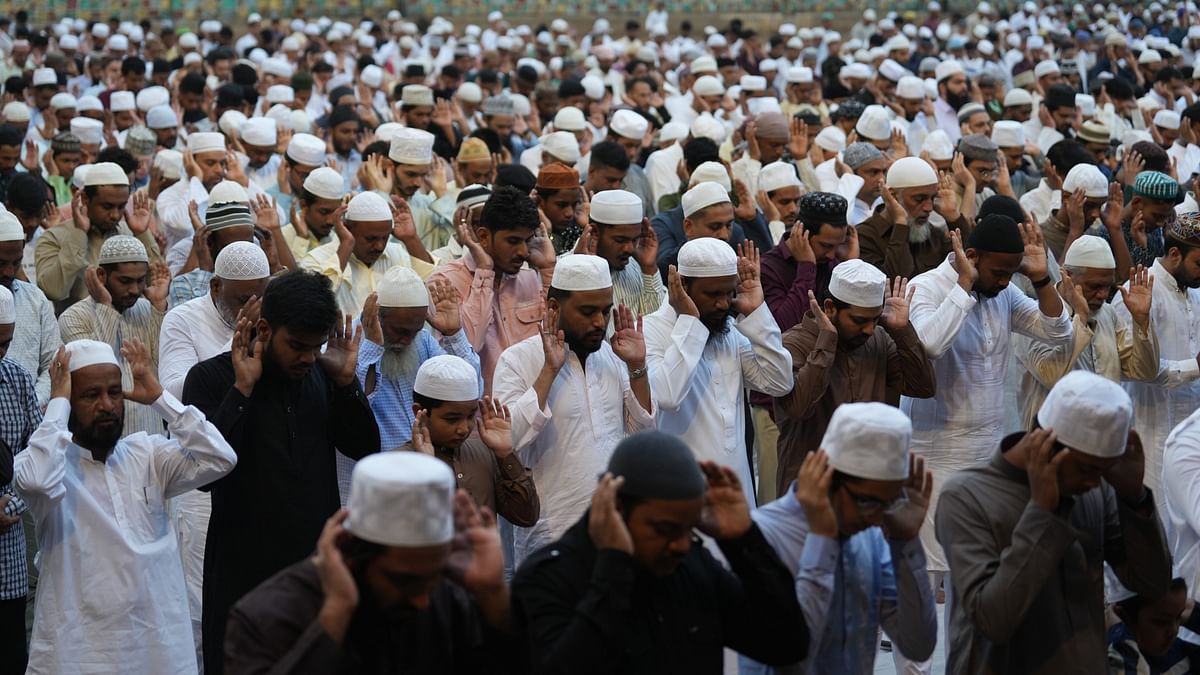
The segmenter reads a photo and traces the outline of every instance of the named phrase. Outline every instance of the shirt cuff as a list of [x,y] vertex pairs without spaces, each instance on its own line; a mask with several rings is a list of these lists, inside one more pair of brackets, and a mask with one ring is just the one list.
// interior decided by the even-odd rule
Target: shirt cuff
[[965,291],[955,282],[947,296],[947,300],[951,301],[958,307],[964,311],[964,313],[970,311],[978,301]]
[[168,425],[174,424],[178,419],[186,410],[186,406],[180,402],[177,398],[164,388],[159,398],[152,405],[153,410],[161,416]]
[[71,410],[71,405],[68,398],[59,396],[51,399],[47,406],[44,416],[44,420],[49,420],[66,427],[69,421]]
[[525,473],[525,468],[514,451],[506,457],[496,461],[501,475],[504,479],[515,481],[522,479]]

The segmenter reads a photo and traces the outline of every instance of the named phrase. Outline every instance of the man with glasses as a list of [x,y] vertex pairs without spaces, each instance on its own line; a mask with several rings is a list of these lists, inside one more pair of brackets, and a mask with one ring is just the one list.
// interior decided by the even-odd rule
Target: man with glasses
[[1001,181],[1002,172],[998,162],[1000,155],[998,146],[990,140],[989,134],[978,133],[964,136],[958,145],[958,150],[962,155],[965,166],[974,179],[974,192],[967,195],[965,191],[968,186],[960,186],[964,191],[963,200],[975,199],[975,212],[977,212],[984,199],[1000,192],[1013,196],[1006,174]]

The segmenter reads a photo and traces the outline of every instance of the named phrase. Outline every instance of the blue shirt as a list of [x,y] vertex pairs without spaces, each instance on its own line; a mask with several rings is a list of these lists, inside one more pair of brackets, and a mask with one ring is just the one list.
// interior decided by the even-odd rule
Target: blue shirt
[[[0,440],[7,444],[14,456],[24,450],[33,431],[40,425],[42,418],[41,408],[35,391],[33,378],[27,371],[10,359],[0,359]],[[21,524],[17,523],[6,532],[0,534],[0,601],[22,598],[28,594],[28,584],[25,535]],[[16,495],[11,482],[0,486],[0,496],[9,495],[11,499],[4,509],[4,515],[19,516],[27,510],[25,502]]]

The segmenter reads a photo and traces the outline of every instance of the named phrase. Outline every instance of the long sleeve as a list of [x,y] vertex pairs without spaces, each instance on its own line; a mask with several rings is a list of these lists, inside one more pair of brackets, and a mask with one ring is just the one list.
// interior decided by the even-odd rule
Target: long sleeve
[[776,406],[785,411],[787,415],[799,419],[805,419],[812,415],[817,404],[824,396],[829,387],[831,370],[836,358],[837,332],[817,329],[815,341],[810,339],[815,319],[806,317],[803,323],[785,333],[783,345],[790,351],[793,363],[793,385],[791,391],[775,400]]
[[930,398],[936,394],[936,375],[932,363],[911,322],[899,331],[886,331],[894,344],[888,355],[888,391],[899,391],[902,395],[914,398]]
[[196,406],[217,429],[236,452],[249,451],[247,423],[253,408],[251,399],[242,395],[234,385],[233,372],[226,375],[219,372],[214,362],[203,362],[189,371],[185,379],[182,401],[186,404]]
[[320,274],[329,279],[332,285],[332,289],[335,293],[343,283],[351,282],[352,278],[351,268],[353,264],[349,261],[343,266],[338,255],[338,244],[325,244],[308,252],[298,263],[302,269]]
[[866,228],[871,232],[870,236],[860,236],[860,258],[878,267],[888,276],[912,276],[917,269],[909,241],[909,228],[907,224],[892,225],[886,239],[882,235],[882,229],[886,227],[882,222],[875,222],[882,217],[878,215],[859,225],[860,233]]
[[476,268],[470,285],[463,297],[460,311],[463,329],[470,343],[476,352],[483,350],[489,327],[495,318],[493,306],[495,297],[494,282],[495,274],[494,270]]
[[657,405],[667,409],[677,409],[683,402],[689,389],[692,377],[701,358],[710,333],[696,316],[677,315],[672,311],[664,313],[660,311],[647,318],[644,323],[647,351],[647,363],[652,391]]
[[784,282],[774,264],[762,266],[762,286],[766,302],[778,325],[790,327],[799,324],[810,308],[808,292],[816,290],[816,264],[807,262],[794,262],[789,253],[785,261],[788,264],[796,264],[795,277],[789,285]]
[[1165,592],[1172,577],[1172,565],[1161,523],[1156,509],[1154,495],[1146,488],[1146,513],[1142,513],[1119,498],[1108,485],[1101,486],[1105,502],[1104,550],[1105,559],[1125,587],[1138,595],[1156,597]]
[[499,359],[493,378],[492,391],[494,399],[509,407],[512,418],[514,448],[518,451],[532,443],[552,417],[549,404],[543,409],[538,403],[538,396],[532,385],[544,363],[544,354],[539,348],[536,358],[529,358],[523,361],[520,348],[522,343],[518,343],[504,352]]
[[1071,371],[1082,353],[1092,341],[1094,334],[1093,330],[1077,316],[1073,319],[1074,325],[1073,340],[1067,343],[1050,343],[1023,336],[1019,340],[1020,348],[1014,351],[1020,364],[1043,385],[1048,388],[1052,387],[1066,374]]
[[281,653],[273,642],[264,638],[256,621],[245,615],[236,605],[230,612],[226,633],[224,670],[229,675],[304,675],[312,673],[330,673],[341,672],[348,665],[340,646],[330,637],[320,622],[319,616],[313,619],[302,633]]
[[740,357],[743,385],[749,389],[773,396],[783,396],[793,388],[791,354],[783,348],[780,330],[767,305],[763,303],[748,316],[739,317],[735,324],[737,331],[747,340],[741,345]]
[[481,391],[487,390],[481,374],[481,362],[478,354],[473,348],[463,329],[450,336],[443,336],[435,342],[431,339],[431,351],[436,355],[442,353],[458,356],[469,363],[480,374],[479,379]]
[[62,498],[66,491],[63,484],[66,470],[65,448],[72,438],[68,426],[71,409],[70,403],[66,398],[58,397],[50,401],[41,424],[30,437],[26,449],[15,455],[13,484],[17,494],[40,514],[45,512],[45,507],[52,505]]
[[514,525],[522,527],[532,527],[538,521],[540,513],[540,503],[532,473],[520,460],[515,452],[502,460],[496,460],[497,468],[494,480],[494,489],[497,513]]
[[811,159],[807,157],[805,157],[795,162],[800,180],[809,191],[819,191],[820,185],[820,179],[817,175]]
[[164,319],[160,331],[159,344],[158,377],[163,388],[177,398],[182,397],[185,382],[189,369],[197,363],[197,357],[190,334],[191,327],[181,320],[176,312],[169,312]]
[[936,645],[938,631],[935,596],[930,586],[924,550],[918,537],[907,541],[888,540],[891,572],[888,576],[892,587],[885,590],[885,599],[881,606],[881,624],[892,640],[896,649],[911,660],[926,660],[932,655]]
[[1130,325],[1119,324],[1116,329],[1116,338],[1122,373],[1125,378],[1132,380],[1151,381],[1157,376],[1159,367],[1160,348],[1156,332],[1130,322]]
[[965,494],[965,483],[942,492],[936,513],[936,534],[946,553],[956,597],[961,598],[964,613],[988,640],[998,643],[1007,642],[1024,620],[1026,613],[1047,582],[1058,570],[1066,551],[1076,541],[1074,530],[1064,516],[1046,510],[1030,502],[1015,526],[1008,546],[1001,546],[996,540],[983,506],[973,497]]
[[39,362],[39,372],[30,374],[36,378],[35,387],[39,401],[44,405],[49,402],[51,389],[49,370],[58,349],[63,343],[60,327],[55,317],[52,305],[47,301],[41,301],[39,312],[40,329]]
[[50,300],[62,302],[68,299],[80,273],[88,266],[88,245],[87,234],[75,226],[73,222],[68,222],[46,231],[38,240],[35,250],[35,262],[37,269],[37,285]]
[[185,406],[172,394],[164,389],[163,394],[151,406],[166,421],[171,435],[170,439],[159,436],[150,437],[157,442],[154,459],[159,476],[163,481],[164,495],[169,499],[211,482],[231,472],[237,463],[236,454],[215,426],[206,420],[201,412],[194,406]]
[[1058,316],[1048,316],[1042,313],[1039,303],[1012,286],[1010,286],[1003,292],[1010,297],[1011,307],[1011,327],[1013,331],[1042,341],[1058,343],[1068,341],[1072,334],[1072,324],[1068,312],[1068,303],[1062,302],[1062,309]]
[[[659,244],[657,256],[657,264],[665,276],[666,266],[674,260],[677,252],[684,242],[679,241],[664,211],[660,211],[651,221],[651,226],[654,231]],[[654,203],[658,205],[658,196],[657,193],[654,197]]]
[[910,308],[910,319],[930,358],[936,359],[949,350],[968,315],[975,306],[977,301],[956,284],[952,285],[949,293],[944,295],[934,288],[935,281],[931,280],[929,284],[916,284],[916,289]]
[[353,380],[350,384],[342,387],[334,386],[331,396],[329,415],[332,442],[345,457],[357,460],[380,450],[381,443],[378,425],[370,405],[357,380]]

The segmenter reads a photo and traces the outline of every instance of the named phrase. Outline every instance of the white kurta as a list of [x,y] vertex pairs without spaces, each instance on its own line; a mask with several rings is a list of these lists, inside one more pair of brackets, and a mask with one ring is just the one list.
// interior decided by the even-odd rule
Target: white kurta
[[[1155,280],[1151,310],[1151,327],[1159,339],[1159,375],[1154,382],[1126,382],[1124,386],[1133,400],[1135,425],[1143,443],[1145,456],[1145,483],[1155,493],[1157,505],[1161,511],[1165,504],[1160,488],[1163,465],[1163,453],[1167,438],[1174,427],[1189,417],[1200,405],[1200,364],[1196,363],[1200,350],[1200,289],[1181,290],[1173,276],[1156,259],[1150,271]],[[1123,297],[1119,293],[1112,304],[1122,323],[1131,324],[1131,317],[1123,302]]]
[[42,423],[30,439],[28,449],[16,456],[14,486],[36,517],[40,571],[28,673],[197,673],[190,618],[175,536],[165,509],[165,500],[211,482],[232,471],[237,456],[217,429],[195,407],[184,406],[167,391],[152,406],[168,423],[173,439],[139,433],[120,440],[104,463],[94,460],[90,452],[74,444],[68,426],[71,403],[62,397],[51,399]]
[[586,372],[574,352],[568,350],[567,359],[550,388],[545,409],[539,407],[534,384],[545,362],[541,335],[535,335],[511,346],[501,356],[494,375],[492,395],[511,410],[514,444],[521,461],[531,468],[541,503],[541,519],[531,528],[515,528],[515,566],[536,550],[559,538],[588,509],[598,476],[603,473],[616,446],[627,434],[654,429],[653,411],[645,411],[632,393],[626,364],[617,357],[607,342],[587,357]]
[[661,431],[680,436],[699,458],[734,468],[751,505],[755,503],[755,487],[745,447],[745,388],[775,396],[783,396],[792,390],[793,383],[791,354],[782,346],[781,331],[764,302],[758,309],[737,319],[725,334],[710,339],[710,332],[696,316],[678,315],[670,304],[664,304],[655,312],[643,318],[649,375],[658,408],[657,423]]
[[678,173],[678,164],[683,158],[683,149],[678,143],[650,154],[645,165],[646,174],[651,190],[651,197],[656,208],[662,196],[679,192],[681,182]]
[[1173,429],[1167,439],[1163,459],[1162,492],[1167,510],[1163,511],[1169,548],[1174,562],[1174,576],[1181,577],[1188,583],[1188,590],[1192,598],[1200,598],[1200,537],[1200,409]]
[[951,253],[939,267],[917,276],[909,284],[916,289],[910,309],[910,319],[933,363],[937,382],[936,396],[928,399],[901,398],[901,409],[910,416],[913,426],[912,452],[921,454],[934,475],[934,491],[921,534],[930,571],[948,571],[947,562],[934,533],[934,519],[940,487],[957,471],[990,460],[1005,434],[1014,431],[1005,427],[1005,386],[1013,332],[1049,342],[1064,342],[1073,335],[1066,306],[1058,317],[1043,316],[1037,303],[1011,284],[993,299],[966,293],[958,284]]

